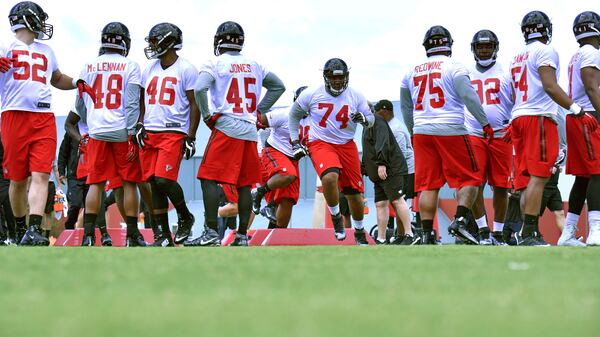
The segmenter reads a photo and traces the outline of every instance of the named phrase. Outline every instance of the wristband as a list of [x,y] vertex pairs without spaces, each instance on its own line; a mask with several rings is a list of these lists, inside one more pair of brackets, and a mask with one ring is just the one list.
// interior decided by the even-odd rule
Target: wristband
[[78,79],[74,79],[76,78],[72,79],[72,84],[74,88],[77,88],[77,83]]
[[579,105],[574,102],[571,106],[570,105],[569,111],[576,115],[580,115],[581,114],[583,110]]

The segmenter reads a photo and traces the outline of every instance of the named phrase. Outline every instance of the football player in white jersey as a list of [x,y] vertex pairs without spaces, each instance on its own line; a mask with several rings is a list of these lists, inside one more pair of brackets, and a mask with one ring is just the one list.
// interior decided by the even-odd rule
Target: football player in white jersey
[[[238,190],[239,225],[235,240],[232,245],[248,245],[247,231],[252,207],[250,186],[259,182],[261,178],[259,157],[257,151],[257,116],[269,110],[285,90],[285,86],[275,74],[253,59],[241,54],[245,39],[244,31],[238,23],[227,21],[219,26],[214,37],[214,52],[216,57],[201,66],[198,82],[195,91],[196,99],[204,121],[212,130],[197,177],[201,182],[205,210],[206,226],[204,233],[188,245],[220,245],[217,229],[218,195],[219,188],[217,184],[221,183],[234,185]],[[209,110],[207,93],[210,89],[213,112]],[[263,86],[268,89],[263,98],[261,95]]]
[[331,214],[336,240],[344,240],[346,236],[339,205],[339,189],[341,188],[348,201],[354,229],[356,244],[361,245],[368,245],[363,224],[364,210],[362,194],[364,190],[357,147],[353,139],[358,123],[370,128],[374,122],[374,116],[365,97],[353,88],[348,87],[349,69],[343,59],[333,58],[326,62],[323,71],[324,84],[308,88],[301,93],[292,107],[289,118],[289,128],[294,157],[298,159],[308,152],[299,140],[300,120],[306,117],[309,128],[308,148],[314,168],[321,179],[325,199]]
[[[261,156],[262,172],[264,184],[258,188],[252,191],[253,205],[253,213],[260,214],[261,201],[264,196],[268,203],[276,206],[276,224],[278,228],[287,228],[292,214],[292,208],[297,202],[299,197],[300,183],[298,166],[299,162],[294,156],[293,150],[290,140],[288,124],[290,107],[274,109],[261,116],[261,124],[271,129],[270,136],[266,139]],[[300,141],[306,144],[309,127],[303,118],[300,122]],[[293,101],[295,102],[300,93],[308,87],[302,86],[295,91]]]
[[125,220],[127,227],[126,246],[143,246],[147,245],[138,229],[138,198],[136,184],[142,181],[142,173],[133,134],[135,129],[135,124],[139,115],[141,76],[139,65],[126,57],[130,47],[130,37],[128,28],[120,22],[111,22],[104,27],[101,34],[101,51],[100,55],[84,65],[80,75],[94,85],[93,89],[96,93],[96,99],[76,100],[77,113],[89,128],[89,139],[87,148],[88,162],[88,176],[86,182],[90,186],[86,199],[84,218],[84,237],[81,245],[93,246],[95,241],[94,232],[94,225],[98,212],[101,212],[101,196],[107,180],[117,177],[122,180],[124,195]]
[[479,173],[480,167],[475,157],[465,124],[465,106],[477,121],[484,137],[488,139],[493,138],[493,130],[489,123],[476,93],[470,82],[468,69],[451,58],[453,41],[450,32],[442,26],[433,26],[425,34],[423,45],[428,57],[406,74],[401,84],[401,109],[407,126],[413,135],[413,144],[415,159],[415,190],[419,192],[419,207],[424,234],[423,244],[436,244],[436,234],[433,229],[433,221],[437,207],[439,190],[446,182],[452,188],[457,188],[458,205],[454,219],[449,227],[449,233],[473,244],[479,243],[466,229],[466,217],[477,195],[478,188],[482,183]]
[[[566,124],[567,132],[567,156],[566,173],[576,176],[569,198],[569,208],[564,228],[557,245],[582,245],[576,238],[577,225],[581,211],[587,199],[588,221],[590,228],[586,243],[595,246],[600,245],[600,132],[594,132],[593,120],[586,118],[579,118],[573,115],[568,115]],[[573,25],[573,31],[580,48],[571,59],[569,66],[569,97],[597,120],[600,119],[600,17],[596,12],[587,11],[580,14],[575,18]]]
[[[502,233],[508,201],[508,191],[512,186],[512,146],[500,139],[493,141],[486,141],[481,131],[479,122],[470,114],[465,114],[465,121],[473,149],[480,168],[478,173],[482,181],[488,183],[493,189],[493,201],[494,213],[493,226],[494,232],[491,238],[486,216],[483,195],[483,186],[479,188],[478,195],[472,209],[479,231],[479,244],[486,245],[506,245],[502,237]],[[485,29],[477,32],[473,37],[471,44],[471,50],[474,56],[475,62],[469,69],[470,73],[471,83],[477,92],[489,122],[494,131],[495,138],[502,138],[502,131],[510,122],[513,103],[511,81],[510,76],[496,60],[499,47],[499,40],[494,32]]]
[[[93,95],[90,87],[82,80],[73,79],[60,71],[53,50],[47,45],[38,41],[51,39],[53,32],[53,26],[46,23],[48,16],[40,6],[33,2],[25,1],[17,4],[11,9],[8,16],[11,28],[15,35],[15,40],[6,48],[0,48],[0,95],[2,99],[2,140],[5,150],[3,162],[4,176],[11,181],[9,193],[13,212],[16,220],[18,239],[22,245],[48,245],[50,241],[39,233],[47,195],[49,176],[55,156],[57,143],[55,120],[52,103],[51,86],[63,90],[78,89],[80,97],[85,92]],[[25,233],[27,205],[29,208],[29,228]],[[27,178],[31,175],[31,186],[28,193]]]
[[142,149],[140,153],[144,181],[149,181],[152,188],[155,228],[155,239],[154,246],[174,246],[169,227],[168,214],[169,199],[178,212],[178,227],[174,243],[181,244],[187,239],[194,223],[194,217],[190,212],[186,204],[182,189],[177,180],[182,157],[189,159],[195,154],[195,137],[200,117],[200,113],[195,100],[194,90],[198,74],[197,69],[189,62],[176,53],[182,48],[182,32],[176,25],[169,23],[160,23],[152,27],[146,39],[149,45],[145,49],[146,57],[153,60],[142,73],[142,82],[144,103],[141,107],[135,134],[137,143]]
[[524,190],[521,194],[521,202],[524,219],[521,244],[528,246],[547,246],[539,231],[538,220],[543,190],[547,181],[554,171],[559,150],[559,139],[557,125],[558,104],[586,122],[595,120],[567,95],[557,82],[559,70],[559,57],[554,48],[549,45],[552,35],[552,25],[547,15],[540,11],[532,11],[525,15],[520,26],[525,40],[525,46],[512,60],[510,68],[515,102],[512,113],[512,120],[506,138],[512,140],[515,151],[515,175],[514,186],[516,190]]

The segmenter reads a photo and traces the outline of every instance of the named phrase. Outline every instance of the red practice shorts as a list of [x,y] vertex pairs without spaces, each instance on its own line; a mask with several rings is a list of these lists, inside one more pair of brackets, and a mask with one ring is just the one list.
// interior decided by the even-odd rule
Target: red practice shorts
[[360,193],[364,192],[364,187],[360,167],[360,161],[357,148],[355,142],[351,140],[344,144],[333,144],[318,140],[308,142],[308,147],[313,165],[319,177],[327,170],[331,168],[336,168],[340,169],[338,184],[342,191],[349,188],[357,191]]
[[551,171],[558,155],[559,143],[557,125],[549,118],[541,116],[520,116],[513,120],[511,124],[512,133],[511,137],[515,151],[515,177],[514,186],[516,190],[522,190],[528,185],[530,176],[547,177],[551,177]]
[[122,188],[123,186],[121,178],[117,176],[110,178],[106,181],[105,191],[115,190],[119,188]]
[[55,158],[57,141],[55,117],[53,113],[42,113],[19,111],[6,111],[2,113],[1,122],[1,131],[2,141],[4,148],[3,169],[5,178],[10,180],[19,181],[26,179],[33,172],[50,173],[52,169],[52,164]]
[[98,140],[90,138],[88,144],[88,176],[86,182],[88,184],[94,184],[104,182],[117,176],[125,181],[136,183],[141,182],[142,173],[138,156],[131,161],[127,161],[127,157],[129,150],[129,145],[127,141],[121,142],[110,142]]
[[600,174],[600,129],[592,133],[588,128],[583,126],[581,120],[569,114],[566,118],[567,152],[566,167],[566,173],[577,176],[587,176]]
[[260,161],[258,155],[256,141],[250,141],[233,138],[226,135],[217,129],[213,129],[207,144],[197,177],[199,179],[210,180],[233,185],[237,187],[250,186],[260,181],[261,177],[260,168]]
[[140,158],[143,174],[143,180],[147,181],[154,176],[168,179],[173,181],[177,181],[180,165],[183,155],[182,150],[182,146],[185,135],[171,132],[159,133],[147,132],[148,138],[145,142],[145,146],[140,152]]
[[496,139],[489,143],[483,137],[469,136],[476,159],[480,169],[477,173],[482,182],[487,182],[491,186],[505,188],[513,188],[511,179],[513,155],[512,154],[512,145],[505,142],[500,139]]
[[227,202],[232,203],[238,203],[239,195],[236,186],[235,186],[231,184],[220,184],[223,189]]
[[87,142],[85,145],[80,143],[79,146],[79,153],[78,164],[76,174],[77,179],[82,179],[87,177],[88,173],[88,156],[87,151],[88,147]]
[[280,203],[282,199],[291,199],[295,205],[299,197],[300,181],[298,171],[298,161],[293,160],[273,147],[264,147],[261,158],[263,179],[265,184],[268,180],[268,179],[276,174],[287,175],[291,175],[297,178],[293,182],[285,187],[273,190],[266,194],[265,199],[268,202]]
[[415,162],[415,191],[438,190],[447,182],[451,188],[461,188],[465,186],[477,186],[481,185],[480,168],[476,159],[472,145],[467,135],[445,136],[435,136],[431,135],[415,134],[413,137],[413,143]]

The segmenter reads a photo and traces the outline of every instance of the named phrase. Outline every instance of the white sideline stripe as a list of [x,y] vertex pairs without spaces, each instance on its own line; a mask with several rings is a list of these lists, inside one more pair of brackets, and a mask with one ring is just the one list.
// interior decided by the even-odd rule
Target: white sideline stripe
[[74,234],[76,229],[72,230],[72,231],[69,236],[64,242],[62,245],[62,246],[66,246],[66,245]]
[[274,231],[274,229],[271,229],[269,233],[266,238],[265,238],[261,244],[261,246],[266,246],[266,245]]

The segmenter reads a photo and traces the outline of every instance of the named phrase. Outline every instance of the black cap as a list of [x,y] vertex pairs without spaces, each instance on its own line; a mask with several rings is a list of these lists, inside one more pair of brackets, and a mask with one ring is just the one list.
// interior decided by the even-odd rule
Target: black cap
[[383,99],[376,103],[373,110],[378,111],[384,109],[393,112],[393,104],[389,100]]

